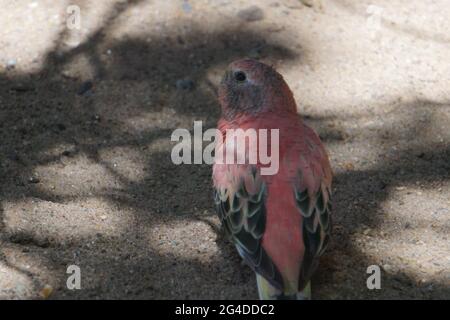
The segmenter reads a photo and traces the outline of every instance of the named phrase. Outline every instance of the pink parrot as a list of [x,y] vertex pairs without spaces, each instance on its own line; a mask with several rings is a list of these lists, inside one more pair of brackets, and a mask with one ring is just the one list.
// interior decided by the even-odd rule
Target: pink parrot
[[[217,125],[221,135],[216,144],[216,160],[218,154],[233,146],[227,139],[227,133],[231,129],[242,129],[241,134],[247,130],[272,129],[279,129],[279,165],[277,173],[264,175],[261,170],[267,164],[262,164],[259,159],[256,163],[249,163],[248,156],[242,164],[215,162],[213,169],[213,177],[215,205],[223,227],[243,259],[256,273],[258,290],[260,299],[311,299],[310,279],[318,265],[318,260],[326,248],[329,241],[331,229],[331,190],[332,172],[327,154],[317,134],[303,122],[297,113],[297,107],[291,91],[281,75],[271,67],[255,60],[243,59],[232,63],[226,72],[219,89],[219,99],[223,114]],[[250,144],[248,140],[245,146],[247,152],[258,151],[258,144]],[[268,150],[277,142],[268,140]]]

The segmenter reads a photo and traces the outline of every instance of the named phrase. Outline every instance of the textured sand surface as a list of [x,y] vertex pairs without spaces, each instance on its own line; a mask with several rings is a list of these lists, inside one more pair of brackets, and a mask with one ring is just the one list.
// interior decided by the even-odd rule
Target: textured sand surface
[[[313,281],[313,297],[320,299],[425,299],[450,298],[450,19],[449,1],[317,0],[230,1],[224,0],[174,1],[24,1],[0,0],[0,221],[0,298],[13,299],[55,298],[234,299],[257,298],[254,276],[219,232],[219,224],[213,209],[210,165],[175,165],[170,162],[171,134],[175,128],[193,129],[193,120],[204,120],[204,129],[214,127],[220,113],[215,91],[226,65],[236,58],[251,57],[273,64],[289,83],[298,103],[299,113],[317,130],[328,148],[336,179],[334,185],[334,239]],[[66,289],[66,268],[73,263],[81,267],[82,290]],[[381,290],[366,289],[366,268],[374,264],[382,267]],[[66,29],[66,7],[76,3],[81,9],[81,30]]]

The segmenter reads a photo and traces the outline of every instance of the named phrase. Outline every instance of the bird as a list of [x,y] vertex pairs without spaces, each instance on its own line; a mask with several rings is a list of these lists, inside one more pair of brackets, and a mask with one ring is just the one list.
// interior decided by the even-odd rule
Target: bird
[[[245,263],[255,272],[259,299],[264,300],[311,300],[311,278],[318,266],[319,259],[329,245],[332,226],[331,216],[332,206],[332,170],[327,152],[316,132],[306,124],[297,112],[297,106],[292,92],[282,76],[273,67],[253,59],[242,59],[233,62],[228,66],[218,88],[218,98],[221,108],[221,116],[217,125],[217,137],[212,175],[215,207],[225,233],[234,245]],[[249,130],[259,133],[263,130],[278,130],[278,141],[267,141],[267,147],[278,152],[278,167],[275,173],[263,173],[268,164],[261,161],[259,153],[261,146],[248,140],[244,143],[246,155],[241,162],[218,157],[222,154],[237,154],[236,144],[231,143],[231,132],[239,132],[233,136],[247,139]],[[252,162],[249,155],[252,151],[258,154],[257,160]]]

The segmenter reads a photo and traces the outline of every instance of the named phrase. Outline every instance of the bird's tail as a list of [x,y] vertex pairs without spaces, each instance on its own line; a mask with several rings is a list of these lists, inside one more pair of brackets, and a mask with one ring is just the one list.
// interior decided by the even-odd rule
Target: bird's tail
[[311,300],[311,292],[310,281],[301,292],[294,293],[290,293],[284,292],[276,288],[269,283],[265,278],[258,274],[256,274],[257,284],[259,296],[260,300]]

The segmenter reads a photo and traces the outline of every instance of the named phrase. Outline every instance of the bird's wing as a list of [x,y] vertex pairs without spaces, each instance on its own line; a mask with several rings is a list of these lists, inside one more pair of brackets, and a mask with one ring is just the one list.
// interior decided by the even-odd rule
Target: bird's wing
[[257,273],[261,275],[269,281],[276,288],[283,289],[283,282],[281,274],[262,246],[262,238],[265,230],[266,216],[266,208],[265,204],[266,196],[266,185],[259,174],[258,170],[254,167],[250,166],[240,172],[238,179],[232,179],[236,182],[226,187],[215,187],[215,203],[217,212],[226,231],[237,248],[239,253],[247,264]]
[[303,217],[302,230],[305,251],[301,267],[299,281],[299,289],[301,290],[308,282],[318,265],[318,259],[324,252],[329,242],[331,230],[331,184],[332,174],[327,154],[316,134],[311,130],[305,136],[306,147],[302,151],[300,158],[298,174],[294,189],[295,201],[300,213]]

